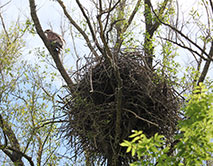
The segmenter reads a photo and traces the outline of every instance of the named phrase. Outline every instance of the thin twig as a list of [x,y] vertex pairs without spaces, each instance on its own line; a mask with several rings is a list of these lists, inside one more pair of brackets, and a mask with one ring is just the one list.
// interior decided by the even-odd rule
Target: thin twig
[[135,114],[135,117],[146,122],[151,124],[157,127],[159,127],[159,125],[155,123],[143,118],[139,116],[134,112],[128,109],[124,109],[124,110],[133,114],[134,116]]

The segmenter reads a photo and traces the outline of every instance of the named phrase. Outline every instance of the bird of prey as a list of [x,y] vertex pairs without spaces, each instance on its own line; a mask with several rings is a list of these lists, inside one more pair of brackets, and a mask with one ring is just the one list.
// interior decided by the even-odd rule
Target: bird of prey
[[54,32],[49,29],[48,29],[43,33],[45,33],[47,38],[51,44],[51,45],[55,51],[57,51],[59,54],[63,49],[65,44],[65,40],[62,38],[62,36]]

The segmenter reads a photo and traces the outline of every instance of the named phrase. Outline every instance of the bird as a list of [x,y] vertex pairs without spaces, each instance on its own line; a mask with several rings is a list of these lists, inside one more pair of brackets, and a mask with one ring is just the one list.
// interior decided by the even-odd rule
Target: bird
[[46,35],[47,39],[51,44],[51,45],[55,52],[56,51],[58,53],[59,53],[63,50],[65,45],[65,41],[62,36],[56,33],[49,29],[48,29],[44,32]]

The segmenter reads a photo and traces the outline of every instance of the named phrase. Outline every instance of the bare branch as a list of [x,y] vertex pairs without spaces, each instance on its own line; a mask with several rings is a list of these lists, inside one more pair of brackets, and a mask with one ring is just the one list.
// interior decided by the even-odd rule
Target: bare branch
[[67,11],[66,7],[63,2],[62,0],[57,0],[57,1],[62,8],[64,13],[65,14],[67,18],[70,22],[80,33],[84,38],[88,46],[93,54],[95,55],[96,59],[99,59],[99,56],[92,45],[89,38],[85,32],[84,33],[84,29],[83,31],[80,26],[75,22]]
[[2,16],[0,11],[0,17],[3,29],[7,37],[7,40],[11,39],[9,37],[9,35],[7,31],[6,28],[3,17]]
[[9,4],[12,0],[9,1],[4,4],[5,5],[0,6],[0,9],[4,7]]
[[212,12],[213,14],[213,4],[212,0],[209,0],[211,6]]
[[131,24],[137,12],[141,5],[141,0],[138,0],[133,11],[130,16],[128,20],[128,24],[125,25],[127,26],[125,26],[123,31],[124,33]]
[[205,60],[209,60],[207,59],[199,53],[191,48],[181,44],[177,42],[170,39],[165,38],[158,36],[158,37],[162,39],[170,42],[182,48],[189,50],[189,51],[194,53],[200,57]]
[[86,20],[90,30],[93,40],[95,43],[100,52],[103,53],[103,50],[100,46],[97,39],[95,34],[91,23],[89,18],[85,12],[83,7],[79,0],[76,0],[77,3],[83,15]]
[[[121,0],[118,0],[117,3],[114,4],[114,6],[112,8],[111,5],[112,5],[112,0],[110,0],[110,3],[109,3],[109,10],[105,11],[102,12],[102,14],[107,13],[107,17],[106,18],[107,18],[106,23],[104,28],[104,33],[106,30],[107,28],[109,20],[111,11],[113,11],[117,6],[119,4]],[[100,13],[101,14],[101,13]],[[111,25],[112,25],[112,24]]]
[[[98,15],[97,17],[99,25],[100,31],[100,37],[103,43],[105,49],[104,50],[103,54],[110,62],[112,58],[112,54],[109,48],[106,40],[105,37],[103,29],[103,25],[101,19],[101,15]],[[105,51],[106,49],[106,53]]]
[[155,123],[143,118],[139,116],[134,112],[130,110],[126,109],[124,110],[131,113],[135,116],[135,117],[141,120],[153,125],[157,127],[159,127],[158,124]]
[[[170,28],[174,31],[181,35],[182,37],[191,43],[197,48],[201,51],[201,53],[205,54],[209,59],[213,59],[208,55],[209,54],[204,51],[206,50],[204,50],[197,44],[188,37],[183,33],[179,30],[171,25],[162,21],[160,17],[159,19],[159,17],[154,10],[152,4],[150,4],[151,6],[152,11],[160,23]],[[151,0],[147,0],[149,1]]]

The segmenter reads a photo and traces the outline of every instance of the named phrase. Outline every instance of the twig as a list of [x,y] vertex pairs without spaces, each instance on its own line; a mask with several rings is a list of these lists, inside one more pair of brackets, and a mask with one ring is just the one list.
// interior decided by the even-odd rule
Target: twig
[[151,124],[157,127],[159,127],[159,125],[155,123],[143,118],[139,116],[134,112],[128,109],[124,109],[124,110],[133,114],[134,116],[135,114],[135,117],[146,122]]
[[0,9],[4,7],[9,4],[12,0],[9,1],[4,4],[5,5],[0,6]]

